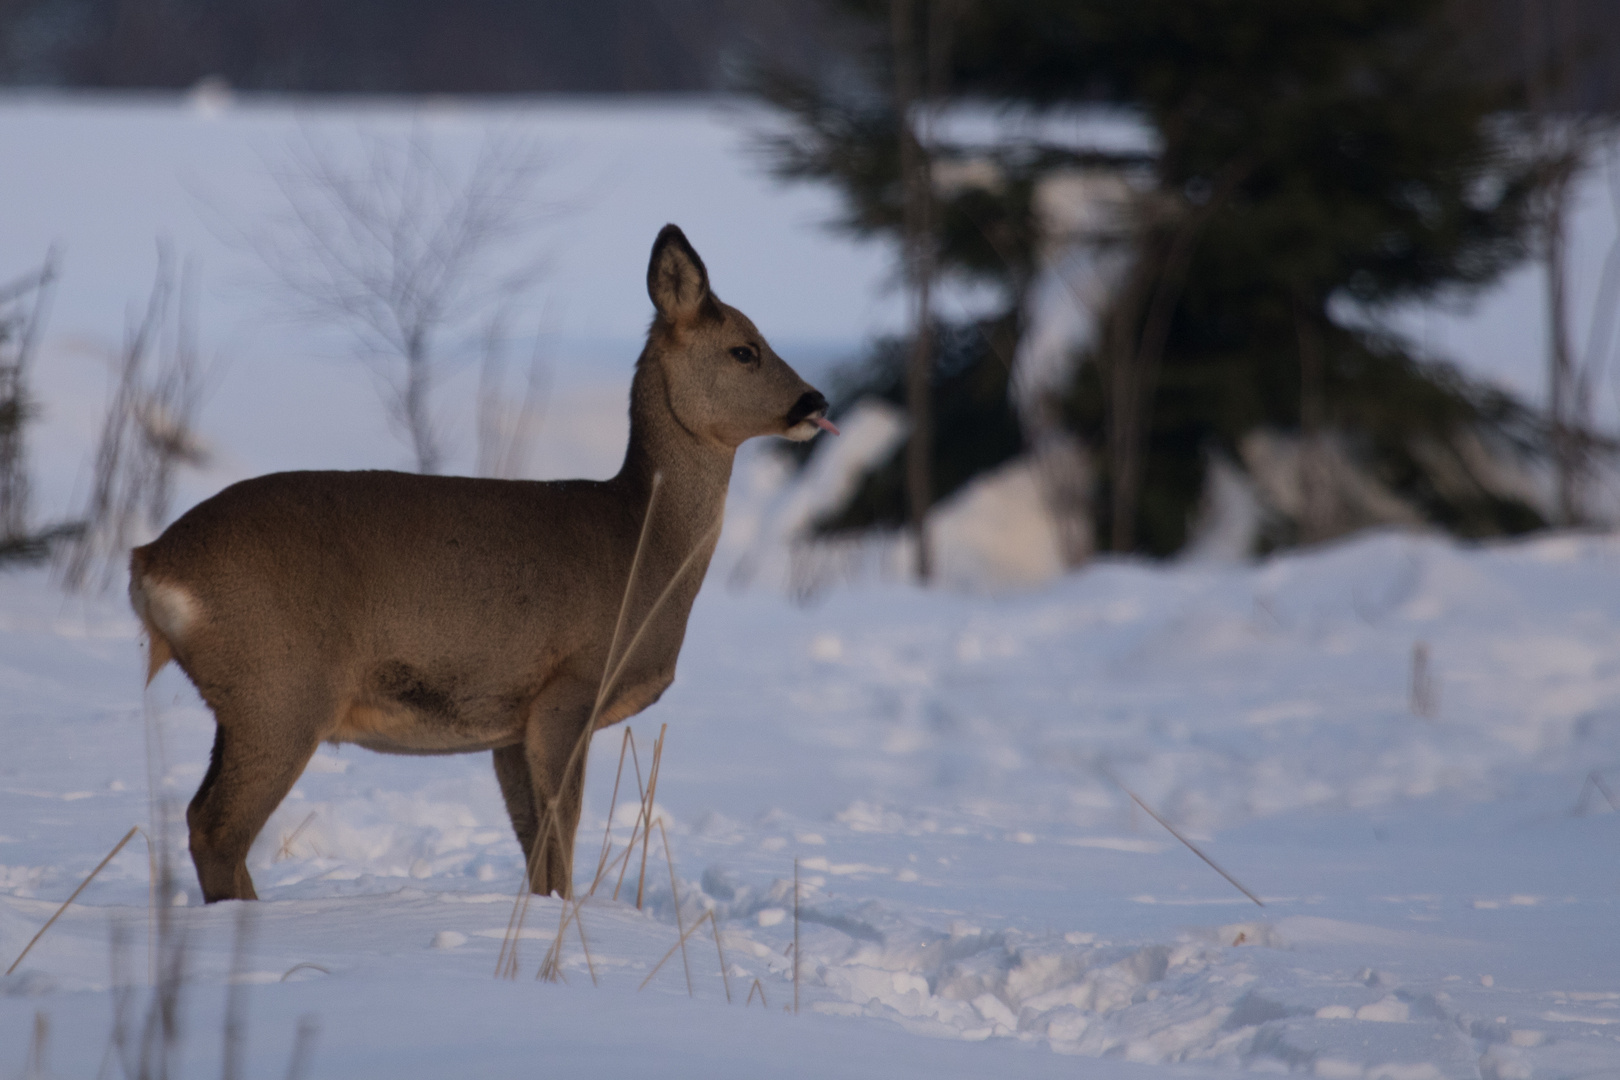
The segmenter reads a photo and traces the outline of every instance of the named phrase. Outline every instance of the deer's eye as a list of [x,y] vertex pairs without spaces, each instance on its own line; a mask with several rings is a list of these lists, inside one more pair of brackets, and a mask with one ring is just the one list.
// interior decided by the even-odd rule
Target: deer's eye
[[756,364],[759,360],[759,352],[752,346],[746,345],[735,347],[729,350],[731,356],[738,362],[744,364]]

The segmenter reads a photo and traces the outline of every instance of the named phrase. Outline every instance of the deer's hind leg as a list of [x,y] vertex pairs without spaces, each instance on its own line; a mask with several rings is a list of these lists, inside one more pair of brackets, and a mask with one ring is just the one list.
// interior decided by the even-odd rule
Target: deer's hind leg
[[332,711],[324,700],[306,700],[291,708],[246,710],[216,707],[216,737],[209,768],[187,811],[191,854],[206,903],[230,899],[258,899],[245,861],[250,847],[270,816],[296,782],[318,746],[322,722],[328,720]]

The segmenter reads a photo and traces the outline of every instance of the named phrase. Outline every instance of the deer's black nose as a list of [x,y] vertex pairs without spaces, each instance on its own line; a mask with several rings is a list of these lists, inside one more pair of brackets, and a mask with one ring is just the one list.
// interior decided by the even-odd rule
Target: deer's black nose
[[829,407],[826,399],[820,392],[811,390],[800,397],[788,414],[788,425],[792,426],[808,418],[819,415],[824,415]]

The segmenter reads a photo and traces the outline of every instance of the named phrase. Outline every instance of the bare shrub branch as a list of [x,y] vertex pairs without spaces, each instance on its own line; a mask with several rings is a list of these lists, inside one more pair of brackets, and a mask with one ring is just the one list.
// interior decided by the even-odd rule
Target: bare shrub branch
[[113,385],[93,463],[91,490],[83,516],[83,531],[66,550],[59,569],[60,583],[70,591],[105,589],[124,564],[129,546],[160,531],[171,513],[174,474],[179,465],[204,466],[210,456],[194,428],[202,403],[207,373],[196,346],[193,275],[187,266],[176,274],[172,254],[160,246],[157,271],[144,310],[129,318],[124,342],[113,367]]
[[272,176],[283,198],[283,210],[252,243],[295,317],[340,329],[351,338],[352,352],[376,374],[390,426],[411,448],[418,472],[437,473],[445,459],[444,435],[432,404],[433,393],[452,364],[479,352],[499,368],[504,360],[501,332],[511,307],[532,289],[544,270],[543,261],[526,248],[533,229],[559,209],[535,203],[532,191],[543,164],[532,146],[490,136],[469,168],[458,171],[420,128],[406,136],[362,135],[359,156],[341,155],[306,134]]
[[0,561],[43,557],[50,541],[66,530],[60,527],[35,535],[30,530],[30,488],[23,435],[25,426],[34,413],[27,380],[57,272],[57,255],[51,250],[39,269],[0,285]]

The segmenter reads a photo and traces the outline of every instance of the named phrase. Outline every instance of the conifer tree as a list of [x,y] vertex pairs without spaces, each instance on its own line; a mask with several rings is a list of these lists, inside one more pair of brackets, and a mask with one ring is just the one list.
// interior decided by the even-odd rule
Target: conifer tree
[[[1388,305],[1486,284],[1523,255],[1526,209],[1537,165],[1505,144],[1499,117],[1512,103],[1502,83],[1489,81],[1440,0],[959,0],[949,93],[958,101],[1040,109],[1107,102],[1133,109],[1158,139],[1158,151],[1145,160],[1026,140],[1016,147],[937,146],[935,154],[991,164],[999,180],[942,198],[937,249],[947,270],[1003,288],[1002,349],[982,348],[987,363],[1010,355],[1020,333],[1037,240],[1031,192],[1051,170],[1098,164],[1132,172],[1141,196],[1131,220],[1131,259],[1066,399],[1066,416],[1100,464],[1096,510],[1100,547],[1169,555],[1186,541],[1213,453],[1241,462],[1250,436],[1273,431],[1295,441],[1304,505],[1272,517],[1264,546],[1325,538],[1356,525],[1330,503],[1311,504],[1329,486],[1312,480],[1330,459],[1348,464],[1419,517],[1471,537],[1519,531],[1542,524],[1541,514],[1498,466],[1545,450],[1545,432],[1528,409],[1378,327],[1377,314]],[[891,235],[898,226],[892,123],[883,99],[846,75],[839,84],[777,81],[768,90],[794,121],[770,148],[783,175],[832,181],[844,194],[847,228]],[[894,520],[870,483],[839,522]],[[860,54],[870,72],[884,65],[882,35],[873,32]],[[845,9],[873,26],[882,8],[858,2]]]

